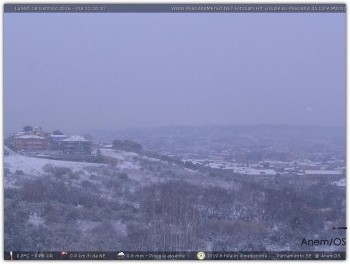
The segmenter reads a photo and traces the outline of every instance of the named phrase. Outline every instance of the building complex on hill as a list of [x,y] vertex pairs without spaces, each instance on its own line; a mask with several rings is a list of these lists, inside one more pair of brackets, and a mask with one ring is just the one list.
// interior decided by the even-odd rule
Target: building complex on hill
[[81,136],[74,136],[68,137],[63,134],[53,134],[46,132],[40,127],[35,127],[25,131],[14,133],[12,134],[11,143],[13,148],[19,151],[25,151],[29,152],[34,151],[53,150],[58,152],[62,152],[65,154],[91,154],[91,148],[92,142],[88,140]]

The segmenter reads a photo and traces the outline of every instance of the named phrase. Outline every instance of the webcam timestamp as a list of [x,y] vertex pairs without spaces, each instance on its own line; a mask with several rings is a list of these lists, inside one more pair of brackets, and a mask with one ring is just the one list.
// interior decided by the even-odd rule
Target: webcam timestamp
[[106,10],[106,6],[100,6],[102,5],[97,6],[93,6],[89,5],[90,6],[74,5],[39,5],[41,6],[33,5],[24,6],[20,5],[22,6],[16,6],[14,7],[14,11],[21,12],[102,12]]

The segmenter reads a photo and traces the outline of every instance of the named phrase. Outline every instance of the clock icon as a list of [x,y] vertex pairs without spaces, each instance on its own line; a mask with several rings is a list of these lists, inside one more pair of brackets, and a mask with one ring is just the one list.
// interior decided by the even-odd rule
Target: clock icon
[[204,260],[206,255],[205,254],[205,253],[201,251],[197,253],[197,258],[200,260]]

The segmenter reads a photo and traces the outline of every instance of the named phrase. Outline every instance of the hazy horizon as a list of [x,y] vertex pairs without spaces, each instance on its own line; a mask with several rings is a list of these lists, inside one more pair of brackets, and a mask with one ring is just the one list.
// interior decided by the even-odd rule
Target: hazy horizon
[[47,131],[58,129],[66,133],[99,129],[115,130],[144,127],[226,125],[279,124],[303,126],[330,126],[345,127],[346,107],[346,50],[345,13],[241,14],[100,14],[26,14],[4,13],[4,135],[20,130],[26,125],[41,126]]
[[[75,128],[69,128],[64,130],[59,127],[49,128],[47,126],[39,124],[40,125],[25,124],[34,127],[39,126],[43,128],[44,131],[52,133],[54,130],[58,130],[62,132],[67,135],[90,133],[92,134],[95,132],[121,132],[126,131],[149,130],[179,128],[196,128],[194,129],[203,128],[213,127],[224,128],[237,128],[262,127],[274,127],[274,126],[282,128],[282,127],[303,128],[311,128],[340,129],[346,129],[346,126],[336,125],[302,125],[280,124],[257,123],[255,124],[213,124],[191,125],[185,125],[181,124],[173,125],[151,126],[137,126],[121,128],[91,128],[87,129],[81,128],[73,129]],[[4,134],[5,138],[10,135],[14,132],[19,132],[23,130],[24,125],[14,130]]]

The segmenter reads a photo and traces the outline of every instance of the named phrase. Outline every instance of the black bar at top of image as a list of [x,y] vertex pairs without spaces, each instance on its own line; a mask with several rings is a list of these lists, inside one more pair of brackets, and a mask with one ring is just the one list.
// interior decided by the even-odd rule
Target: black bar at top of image
[[177,4],[4,4],[4,12],[7,13],[346,13],[346,4],[181,4]]

